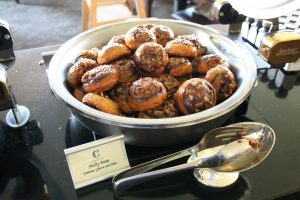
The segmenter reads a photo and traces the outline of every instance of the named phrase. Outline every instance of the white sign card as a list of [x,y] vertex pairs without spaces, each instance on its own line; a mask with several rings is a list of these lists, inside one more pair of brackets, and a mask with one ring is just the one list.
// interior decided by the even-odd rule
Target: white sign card
[[125,148],[123,135],[119,135],[117,136],[113,136],[91,142],[64,150],[71,175],[74,184],[75,190],[95,183],[112,177],[117,174],[129,168],[130,168]]

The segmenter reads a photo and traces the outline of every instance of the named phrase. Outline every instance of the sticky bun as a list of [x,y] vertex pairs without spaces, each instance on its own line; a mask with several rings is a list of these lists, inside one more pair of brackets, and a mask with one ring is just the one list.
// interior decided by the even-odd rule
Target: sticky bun
[[125,39],[125,35],[118,35],[120,36],[115,36],[110,39],[108,43],[108,44],[113,43],[118,43],[124,45],[126,45]]
[[170,99],[168,99],[160,106],[154,109],[139,112],[139,113],[138,117],[141,118],[151,119],[154,118],[166,118],[175,117],[179,115],[179,113],[175,105],[174,104],[174,100]]
[[156,38],[158,44],[160,44],[164,47],[166,44],[168,42],[174,39],[174,33],[169,27],[161,25],[157,25],[153,26],[150,30],[151,31],[155,34]]
[[129,30],[125,34],[112,37],[105,46],[100,49],[96,47],[89,50],[84,50],[80,52],[80,56],[76,59],[75,64],[71,66],[67,74],[67,81],[73,95],[76,99],[101,111],[117,115],[129,117],[150,118],[148,119],[173,117],[195,113],[210,108],[223,101],[233,94],[236,89],[237,85],[234,75],[230,70],[229,64],[218,55],[212,54],[207,54],[207,48],[201,43],[201,39],[196,35],[179,35],[175,36],[171,28],[163,25],[151,24],[143,24],[134,27]]
[[89,50],[82,50],[80,53],[80,57],[82,58],[86,58],[91,59],[97,61],[98,53],[98,52],[101,50],[96,47],[95,47]]
[[139,47],[136,51],[134,55],[134,58],[137,65],[136,67],[142,75],[151,76],[158,75],[163,73],[166,65],[167,65],[168,61],[169,60],[168,55],[165,50],[160,44],[154,43],[145,43]]
[[129,55],[131,53],[129,48],[125,45],[124,45],[117,43],[110,43],[105,46],[98,52],[97,63],[100,64],[105,64],[109,63],[109,62],[121,57],[125,55]]
[[181,35],[177,37],[177,38],[181,39],[185,39],[193,43],[197,50],[197,55],[200,56],[205,55],[207,52],[207,48],[201,44],[200,39],[198,36],[194,35]]
[[176,105],[180,112],[187,115],[188,114],[199,112],[207,109],[212,107],[216,105],[216,92],[212,85],[206,80],[201,78],[193,78],[184,82],[179,88],[174,95],[174,100]]
[[172,97],[179,87],[180,84],[176,78],[170,75],[163,74],[159,76],[156,79],[163,84],[166,89],[167,93],[167,95],[169,98]]
[[143,44],[147,42],[156,42],[156,38],[155,34],[146,28],[140,27],[142,26],[138,26],[132,28],[126,33],[125,38],[126,45],[131,49],[135,50],[136,49]]
[[224,65],[222,66],[228,66],[229,68],[229,64],[218,55],[213,54],[209,54],[198,58],[197,59],[195,63],[195,67],[197,72],[200,73],[204,74],[207,73],[208,70],[215,67],[220,64]]
[[215,89],[216,91],[217,97],[217,101],[219,102],[224,100],[230,96],[233,93],[237,86],[235,78],[233,74],[228,67],[220,65],[217,66],[213,68],[208,71],[205,77],[205,79],[209,81]]
[[86,93],[81,89],[83,88],[75,88],[73,92],[74,97],[78,100],[81,101],[82,101],[82,99]]
[[171,57],[167,66],[167,68],[169,72],[169,74],[175,77],[180,77],[188,75],[192,73],[193,71],[193,66],[189,59],[184,57]]
[[136,111],[129,105],[127,98],[128,98],[128,95],[130,84],[126,83],[128,84],[120,84],[116,86],[111,90],[110,89],[109,95],[112,100],[118,104],[119,108],[122,113],[132,113]]
[[137,111],[143,111],[152,109],[157,107],[163,104],[167,98],[167,94],[166,89],[162,83],[150,77],[145,77],[147,78],[141,78],[137,81],[133,82],[129,89],[128,97],[128,101],[129,105]]
[[91,59],[87,59],[83,58],[76,62],[69,70],[67,74],[67,78],[68,84],[70,87],[74,89],[78,87],[81,83],[81,78],[87,71],[96,67],[97,65],[96,61],[95,61]]
[[196,57],[197,55],[197,50],[193,43],[188,40],[184,39],[178,39],[180,38],[172,40],[171,41],[167,43],[165,47],[168,54],[173,56],[184,57]]
[[107,97],[98,95],[99,94],[92,93],[88,93],[82,98],[82,102],[103,112],[104,112],[115,115],[120,115],[120,112],[117,103],[116,103]]
[[101,92],[106,91],[110,89],[117,83],[119,78],[119,74],[118,70],[111,65],[101,65],[91,70],[86,72],[82,77],[81,81],[83,85],[83,89],[86,93],[95,92]]
[[134,81],[138,79],[139,77],[139,76],[136,70],[134,61],[128,58],[121,58],[111,63],[112,66],[116,68],[119,72],[120,75],[118,81],[120,83],[129,83]]

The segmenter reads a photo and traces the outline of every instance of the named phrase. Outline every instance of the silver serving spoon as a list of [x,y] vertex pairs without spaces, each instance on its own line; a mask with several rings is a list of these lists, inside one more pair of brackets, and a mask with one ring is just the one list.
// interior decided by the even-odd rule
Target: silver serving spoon
[[[118,196],[127,189],[142,182],[166,175],[189,169],[202,168],[212,168],[216,171],[223,172],[230,172],[243,171],[258,165],[269,154],[275,143],[275,133],[270,127],[264,124],[255,122],[246,122],[242,123],[239,123],[228,126],[215,129],[207,133],[197,145],[188,149],[180,151],[164,157],[136,166],[117,175],[113,179],[113,188],[116,196]],[[212,156],[198,159],[194,158],[192,162],[176,166],[148,172],[147,171],[167,162],[189,155],[196,156],[199,151],[209,148],[217,147],[223,145],[223,147]]]

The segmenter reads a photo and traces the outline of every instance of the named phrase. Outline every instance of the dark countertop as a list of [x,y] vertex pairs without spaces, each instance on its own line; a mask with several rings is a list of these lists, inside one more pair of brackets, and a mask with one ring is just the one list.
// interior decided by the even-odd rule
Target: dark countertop
[[[114,199],[111,186],[111,180],[103,181],[76,191],[73,186],[63,150],[70,144],[66,144],[67,125],[70,113],[63,103],[51,94],[47,79],[45,66],[38,64],[41,59],[41,52],[56,50],[59,46],[47,47],[16,51],[16,63],[8,71],[10,83],[12,84],[18,103],[27,106],[31,113],[30,119],[39,121],[43,134],[43,142],[33,147],[33,151],[30,157],[23,156],[1,160],[0,183],[0,199],[110,199]],[[190,172],[181,173],[147,183],[131,190],[122,199],[241,199],[274,199],[300,190],[300,151],[298,141],[300,141],[299,126],[300,105],[299,101],[300,97],[299,77],[294,87],[287,92],[280,89],[275,89],[274,82],[267,79],[266,71],[260,71],[257,86],[253,91],[249,99],[242,104],[235,115],[230,119],[229,123],[239,121],[257,121],[270,125],[276,132],[277,140],[273,150],[269,156],[258,166],[240,174],[238,181],[230,188],[214,191],[203,187],[198,184]],[[127,146],[131,163],[135,163],[134,154],[139,151],[157,152],[157,149],[133,147]],[[6,112],[1,112],[1,118],[4,122]]]

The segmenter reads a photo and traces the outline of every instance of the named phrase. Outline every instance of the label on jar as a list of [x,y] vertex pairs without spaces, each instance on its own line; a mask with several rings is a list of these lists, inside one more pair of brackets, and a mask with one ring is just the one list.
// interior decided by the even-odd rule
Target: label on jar
[[124,135],[119,135],[117,136],[113,136],[91,142],[64,150],[64,151],[75,189],[78,189],[95,183],[112,177],[117,174],[129,168],[130,168],[124,143]]

